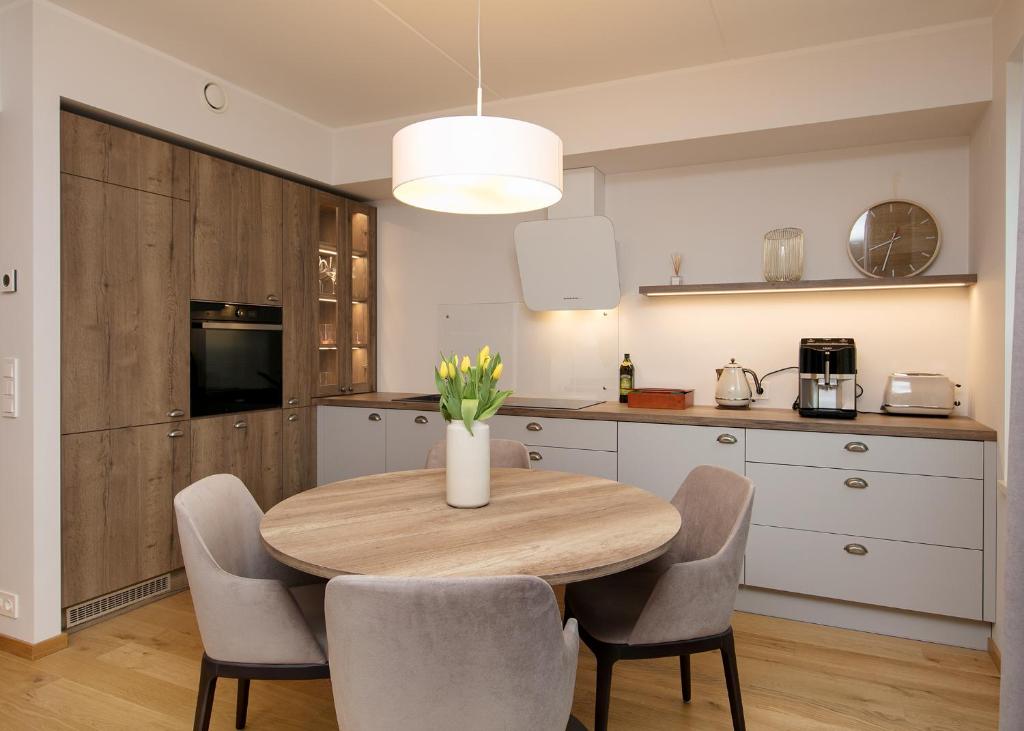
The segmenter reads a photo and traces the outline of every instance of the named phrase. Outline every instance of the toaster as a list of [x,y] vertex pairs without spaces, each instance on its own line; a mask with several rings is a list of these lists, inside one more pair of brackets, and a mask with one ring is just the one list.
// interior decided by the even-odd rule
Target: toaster
[[955,399],[955,385],[944,375],[932,373],[893,373],[887,378],[882,407],[883,411],[890,414],[949,416],[959,403]]

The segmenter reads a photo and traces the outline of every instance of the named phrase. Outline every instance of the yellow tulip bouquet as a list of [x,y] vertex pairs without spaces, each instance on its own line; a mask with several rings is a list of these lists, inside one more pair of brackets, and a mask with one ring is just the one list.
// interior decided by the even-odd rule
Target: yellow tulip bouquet
[[503,366],[500,354],[496,353],[491,356],[489,347],[485,345],[479,353],[476,365],[471,364],[469,356],[463,356],[461,362],[455,353],[446,359],[443,355],[439,366],[435,368],[435,382],[441,396],[439,409],[447,423],[457,419],[462,420],[471,436],[473,421],[483,421],[493,416],[512,392],[499,390],[497,384],[502,374]]

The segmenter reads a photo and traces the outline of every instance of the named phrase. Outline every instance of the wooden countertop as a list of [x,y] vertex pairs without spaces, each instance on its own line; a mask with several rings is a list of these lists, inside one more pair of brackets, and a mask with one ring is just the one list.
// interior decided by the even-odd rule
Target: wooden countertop
[[[876,413],[862,413],[852,420],[801,417],[795,410],[755,407],[744,410],[726,410],[711,406],[695,406],[685,410],[671,410],[632,408],[617,402],[604,402],[591,407],[575,410],[512,407],[499,409],[499,414],[537,417],[710,426],[798,431],[980,441],[996,441],[996,431],[972,419],[957,416],[944,418],[935,417],[896,416]],[[316,405],[427,411],[437,410],[434,404],[401,402],[394,399],[418,395],[413,393],[375,393],[314,399]]]

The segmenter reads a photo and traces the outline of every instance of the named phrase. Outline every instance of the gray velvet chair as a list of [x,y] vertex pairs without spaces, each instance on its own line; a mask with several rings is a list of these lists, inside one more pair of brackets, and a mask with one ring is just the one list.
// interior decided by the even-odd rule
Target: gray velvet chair
[[[516,468],[531,469],[529,453],[525,445],[515,440],[493,439],[490,442],[490,460],[492,468]],[[434,444],[428,452],[425,469],[442,468],[446,466],[446,442],[442,440]]]
[[575,622],[570,620],[563,629],[552,589],[540,578],[524,576],[476,578],[408,578],[341,576],[332,579],[327,586],[326,613],[334,699],[340,727],[346,731],[469,731],[564,731],[570,719],[579,641]]
[[278,563],[264,550],[258,528],[263,514],[244,484],[233,475],[219,474],[201,479],[175,496],[174,505],[183,558],[204,648],[194,726],[195,731],[208,730],[218,676],[238,679],[236,728],[245,728],[250,679],[309,679],[329,677],[323,609],[325,583]]
[[714,649],[721,652],[734,730],[745,729],[731,621],[749,528],[754,487],[749,479],[728,470],[711,466],[700,466],[692,470],[672,500],[682,517],[682,526],[667,553],[649,563],[626,572],[569,586],[566,595],[566,616],[578,619],[580,636],[597,657],[597,684],[594,731],[606,731],[613,665],[617,660],[679,656],[683,702],[691,699],[689,655]]

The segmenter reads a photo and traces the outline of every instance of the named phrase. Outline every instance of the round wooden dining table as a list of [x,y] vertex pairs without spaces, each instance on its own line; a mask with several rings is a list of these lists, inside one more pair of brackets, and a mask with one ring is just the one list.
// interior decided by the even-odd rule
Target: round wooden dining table
[[365,476],[318,487],[288,498],[271,509],[262,520],[261,533],[265,546],[276,559],[301,571],[328,578],[344,574],[420,577],[534,575],[555,586],[604,576],[638,566],[664,553],[681,527],[680,513],[668,502],[639,488],[592,476],[550,471],[499,468],[491,471],[491,502],[475,509],[454,509],[445,503],[445,469],[418,470]]

